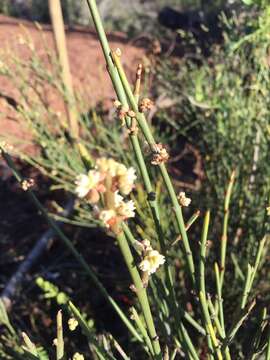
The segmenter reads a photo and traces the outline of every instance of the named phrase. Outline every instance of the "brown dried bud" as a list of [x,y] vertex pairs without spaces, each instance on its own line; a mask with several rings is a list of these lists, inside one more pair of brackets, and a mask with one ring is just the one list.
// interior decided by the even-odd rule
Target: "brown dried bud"
[[151,109],[153,105],[153,101],[148,98],[143,98],[145,99],[142,99],[139,105],[139,111],[141,112],[145,112]]
[[155,152],[153,155],[153,157],[151,163],[154,165],[158,165],[164,162],[167,162],[169,158],[169,155],[166,149],[163,144],[156,144],[155,148]]

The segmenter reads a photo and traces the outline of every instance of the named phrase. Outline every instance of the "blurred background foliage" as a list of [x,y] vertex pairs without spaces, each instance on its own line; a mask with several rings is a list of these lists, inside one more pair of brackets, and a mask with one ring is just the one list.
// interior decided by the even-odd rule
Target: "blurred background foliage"
[[[210,1],[204,0],[173,0],[169,1],[161,0],[135,0],[131,2],[127,0],[98,0],[99,9],[107,29],[125,31],[132,35],[145,31],[155,31],[157,24],[157,15],[162,8],[166,6],[170,6],[182,11],[186,11],[191,9],[195,9],[206,12],[215,10],[234,5],[237,1],[233,0],[229,1],[221,0]],[[21,17],[34,21],[49,22],[49,14],[47,1],[39,0],[1,0],[0,5],[0,12],[10,16]],[[65,21],[69,25],[87,25],[91,23],[89,15],[89,11],[85,1],[69,0],[61,0]]]

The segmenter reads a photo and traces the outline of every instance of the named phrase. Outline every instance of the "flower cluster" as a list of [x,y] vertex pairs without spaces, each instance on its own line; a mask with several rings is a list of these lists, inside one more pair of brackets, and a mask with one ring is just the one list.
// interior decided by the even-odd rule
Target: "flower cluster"
[[164,162],[167,162],[169,158],[169,155],[166,149],[163,144],[156,144],[155,149],[151,163],[154,165],[158,165]]
[[123,195],[125,196],[130,194],[134,186],[134,182],[136,179],[135,169],[131,167],[129,168],[111,158],[99,158],[96,162],[96,167],[85,174],[78,175],[75,182],[76,186],[75,191],[79,198],[85,198],[89,203],[94,204],[98,203],[100,200],[102,203],[102,209],[98,209],[97,215],[105,227],[112,230],[116,228],[120,222],[127,219],[135,216],[135,206],[132,200],[124,201]]
[[146,112],[146,111],[151,109],[153,106],[153,101],[152,101],[148,98],[143,98],[140,102],[139,107],[139,111],[142,112]]
[[160,265],[163,265],[165,261],[165,257],[158,252],[157,250],[153,250],[153,249],[149,241],[150,240],[145,240],[141,243],[142,247],[143,251],[142,250],[143,256],[143,260],[140,262],[139,267],[141,271],[145,272],[148,276],[156,272]]
[[74,331],[77,327],[78,326],[78,322],[75,318],[71,318],[68,320],[68,324],[70,331]]

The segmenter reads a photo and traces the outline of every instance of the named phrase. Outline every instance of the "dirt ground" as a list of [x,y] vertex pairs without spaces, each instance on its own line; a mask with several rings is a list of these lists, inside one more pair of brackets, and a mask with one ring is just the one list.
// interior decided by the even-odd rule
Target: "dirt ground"
[[[97,37],[94,30],[78,27],[71,29],[67,29],[67,44],[71,70],[75,89],[89,108],[94,106],[99,102],[103,102],[106,106],[110,106],[114,96],[110,81]],[[30,60],[31,54],[29,47],[26,43],[28,38],[33,45],[34,52],[46,63],[47,53],[46,46],[49,51],[54,51],[54,44],[51,27],[47,25],[42,25],[42,31],[33,23],[27,21],[15,19],[0,15],[0,55],[8,52],[22,60]],[[14,108],[20,104],[21,98],[21,94],[6,77],[0,76],[0,135],[10,134],[21,139],[28,138],[27,132],[24,128],[24,124],[19,124],[17,120],[17,115]],[[112,49],[120,48],[123,54],[123,63],[127,71],[128,75],[132,76],[135,72],[136,66],[141,60],[145,53],[143,49],[135,47],[129,44],[124,34],[118,33],[113,33],[108,36]],[[55,94],[48,90],[45,95],[47,103],[56,111],[60,113],[64,111],[63,101]]]

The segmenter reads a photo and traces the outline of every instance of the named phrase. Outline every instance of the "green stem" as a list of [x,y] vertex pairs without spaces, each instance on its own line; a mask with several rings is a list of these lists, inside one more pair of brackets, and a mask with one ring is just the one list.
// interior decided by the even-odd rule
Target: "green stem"
[[216,281],[217,297],[218,313],[220,321],[220,323],[224,334],[225,336],[225,327],[224,320],[223,303],[222,294],[220,280],[220,273],[219,268],[217,263],[216,262],[214,266],[215,270],[215,277]]
[[222,293],[222,289],[224,280],[225,269],[226,263],[226,257],[228,232],[229,210],[230,201],[232,192],[233,185],[235,180],[235,171],[233,171],[230,177],[229,183],[226,192],[224,204],[224,214],[223,227],[223,231],[221,241],[220,263],[220,285],[221,291]]
[[[115,67],[111,56],[112,54],[110,48],[97,7],[95,0],[87,0],[88,5],[97,31],[107,65],[108,71],[118,98],[122,105],[126,106],[128,103],[126,95],[126,90],[122,83],[121,75],[119,77],[119,69]],[[165,248],[164,237],[160,222],[160,218],[159,211],[156,199],[151,196],[155,195],[153,189],[147,169],[141,149],[137,135],[131,132],[130,138],[140,171],[148,196],[148,200],[150,207],[157,231],[161,249],[161,251],[165,253],[166,249]],[[169,288],[170,299],[177,319],[177,304],[175,298],[171,272],[167,263],[166,262],[165,267],[166,280]],[[138,110],[138,95],[133,96],[133,92],[129,86],[130,95],[134,101],[134,105]],[[130,123],[127,119],[127,125]],[[177,198],[176,200],[178,205]]]
[[123,256],[134,284],[135,288],[134,290],[138,298],[144,317],[148,330],[152,343],[155,355],[157,359],[162,359],[161,351],[158,337],[156,332],[154,323],[149,303],[146,290],[144,286],[139,273],[135,264],[135,260],[129,247],[128,242],[123,231],[119,232],[116,236],[118,244]]
[[[183,240],[184,248],[188,264],[188,268],[193,285],[195,285],[195,277],[194,273],[195,271],[193,257],[190,247],[185,226],[181,208],[165,165],[162,163],[158,166],[160,171],[175,211],[177,223],[181,236]],[[136,114],[136,118],[141,129],[152,151],[155,152],[156,150],[156,143],[145,118],[144,114],[139,112],[137,103],[130,86],[121,63],[118,54],[112,53],[113,60],[115,65],[117,69],[125,92],[132,109]]]
[[201,239],[200,250],[199,270],[199,287],[201,292],[203,293],[204,297],[206,297],[205,282],[205,264],[206,260],[207,240],[208,231],[210,218],[210,213],[208,210],[205,215]]

